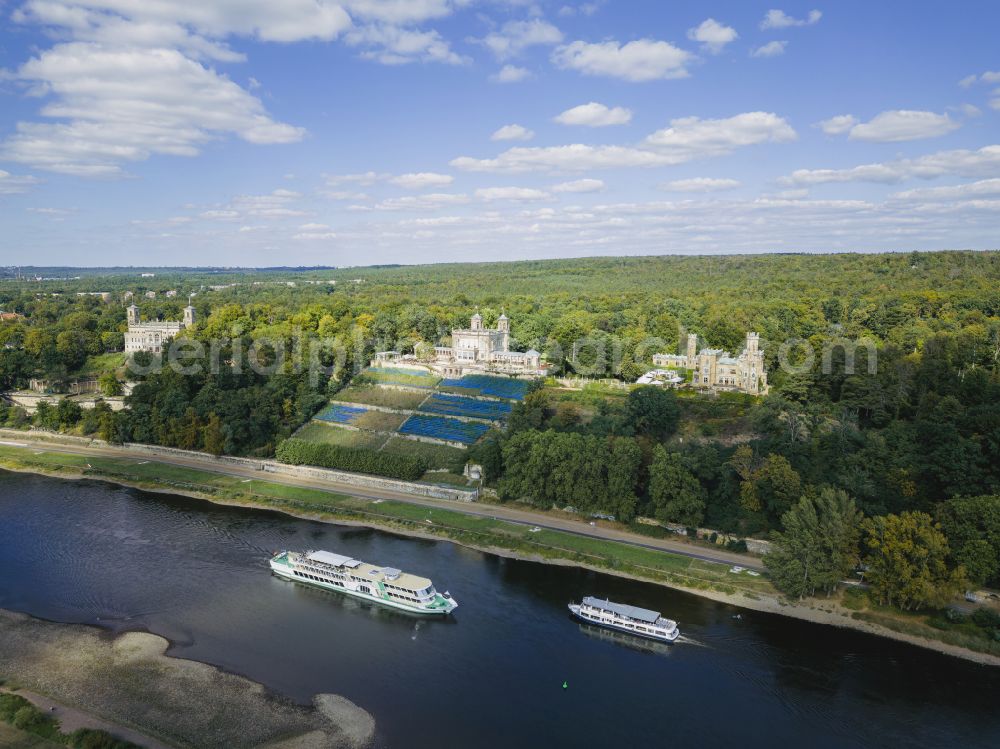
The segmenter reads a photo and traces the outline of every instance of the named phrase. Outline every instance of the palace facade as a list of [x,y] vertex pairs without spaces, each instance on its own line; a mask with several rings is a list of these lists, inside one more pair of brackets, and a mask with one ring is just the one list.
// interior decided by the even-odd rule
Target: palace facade
[[682,368],[693,371],[691,384],[693,388],[742,392],[754,395],[766,395],[769,389],[763,355],[759,345],[759,333],[747,332],[744,350],[735,358],[726,350],[706,348],[697,351],[697,334],[687,335],[686,354],[655,354],[652,359],[655,366]]
[[183,321],[164,321],[142,322],[138,306],[133,303],[127,309],[128,330],[125,335],[125,353],[143,351],[161,354],[167,342],[183,329],[193,326],[195,321],[195,310],[190,303],[183,309]]
[[[484,327],[481,315],[477,311],[471,318],[469,328],[451,330],[452,346],[434,346],[432,358],[425,363],[444,377],[459,377],[471,373],[492,373],[514,375],[544,376],[547,372],[547,365],[541,361],[541,354],[533,349],[526,352],[510,351],[510,319],[502,313],[495,329]],[[389,351],[376,354],[376,363],[386,363],[416,357],[402,357],[399,352]]]

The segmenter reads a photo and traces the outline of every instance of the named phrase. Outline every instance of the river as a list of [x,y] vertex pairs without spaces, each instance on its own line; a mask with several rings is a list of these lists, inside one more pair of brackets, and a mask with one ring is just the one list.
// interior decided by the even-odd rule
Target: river
[[[1000,671],[865,634],[735,608],[664,588],[583,570],[506,559],[450,544],[292,518],[278,513],[217,506],[202,500],[144,492],[106,484],[0,472],[0,606],[55,621],[93,624],[116,631],[145,629],[171,640],[169,654],[210,663],[247,676],[296,701],[308,703],[316,692],[343,694],[375,716],[380,747],[464,747],[699,746],[923,747],[1000,745]],[[325,549],[427,576],[459,601],[457,612],[447,620],[420,619],[272,577],[266,564],[271,550]],[[571,620],[565,604],[591,594],[658,610],[679,621],[683,639],[670,646],[608,633]]]

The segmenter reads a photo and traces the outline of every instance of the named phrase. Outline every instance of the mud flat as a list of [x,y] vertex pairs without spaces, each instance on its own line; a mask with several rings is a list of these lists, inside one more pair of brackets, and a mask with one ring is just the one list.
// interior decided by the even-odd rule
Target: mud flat
[[371,714],[339,695],[316,695],[314,708],[298,706],[271,693],[258,683],[202,663],[166,656],[167,640],[151,633],[132,632],[114,636],[92,627],[45,622],[26,615],[0,610],[0,675],[9,685],[23,687],[108,721],[135,729],[175,747],[232,749],[258,747],[270,749],[362,749],[374,741],[375,724]]

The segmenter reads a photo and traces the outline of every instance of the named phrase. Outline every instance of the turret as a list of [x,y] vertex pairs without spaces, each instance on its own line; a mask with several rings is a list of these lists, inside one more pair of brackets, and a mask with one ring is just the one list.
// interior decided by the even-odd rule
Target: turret
[[752,356],[756,355],[759,349],[759,334],[755,332],[748,332],[746,339],[746,350],[748,355]]
[[471,330],[478,330],[482,329],[482,317],[478,311],[471,317]]
[[133,303],[127,307],[127,321],[130,326],[140,324],[140,314],[138,306]]
[[503,311],[498,319],[498,330],[502,335],[502,351],[509,351],[509,320]]
[[183,309],[183,324],[185,328],[194,326],[195,321],[195,310],[191,303],[191,299],[189,295],[189,304]]
[[691,333],[687,335],[687,346],[686,355],[688,368],[694,368],[696,356],[697,356],[697,334]]

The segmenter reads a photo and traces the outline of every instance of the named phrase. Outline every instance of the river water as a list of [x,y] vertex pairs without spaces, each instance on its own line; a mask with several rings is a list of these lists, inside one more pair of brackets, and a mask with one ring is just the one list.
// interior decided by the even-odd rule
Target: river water
[[[277,513],[216,506],[200,500],[148,493],[96,482],[75,482],[0,471],[0,606],[56,621],[94,624],[117,631],[142,628],[170,639],[172,655],[206,662],[247,676],[303,704],[322,691],[343,694],[374,715],[381,747],[502,747],[746,746],[876,747],[1000,746],[1000,671],[876,637],[735,608],[660,587],[581,570],[504,559],[450,544],[295,519]],[[272,577],[266,564],[271,550],[325,549],[428,576],[461,604],[448,620],[420,619]],[[577,623],[568,616],[566,603],[590,594],[657,610],[679,621],[684,639],[671,646],[636,640]]]

